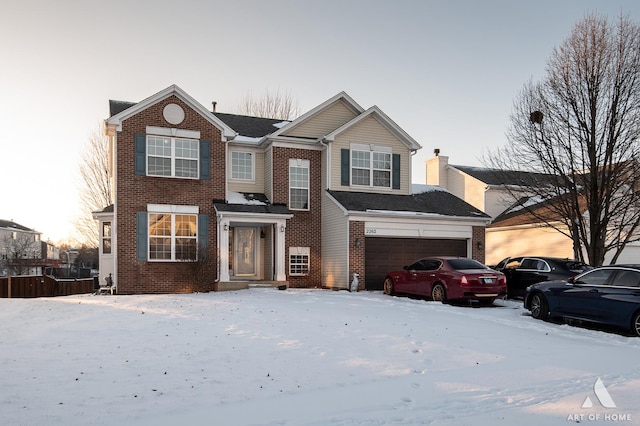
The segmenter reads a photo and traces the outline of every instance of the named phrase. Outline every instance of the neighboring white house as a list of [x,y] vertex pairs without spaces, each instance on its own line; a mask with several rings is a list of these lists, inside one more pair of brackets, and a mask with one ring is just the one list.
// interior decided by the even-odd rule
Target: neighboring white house
[[41,233],[32,229],[28,228],[10,220],[4,220],[0,219],[0,276],[15,275],[35,275],[41,273],[42,255]]

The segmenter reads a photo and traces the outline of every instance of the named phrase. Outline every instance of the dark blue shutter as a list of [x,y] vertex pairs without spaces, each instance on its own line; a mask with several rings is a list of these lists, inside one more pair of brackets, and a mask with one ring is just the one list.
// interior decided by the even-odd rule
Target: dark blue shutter
[[349,186],[350,182],[350,149],[341,149],[341,185],[345,186]]
[[200,179],[206,180],[211,178],[211,169],[210,165],[211,153],[211,145],[210,141],[204,140],[200,140]]
[[392,157],[392,189],[400,189],[400,154],[393,154]]
[[208,239],[209,217],[207,214],[198,214],[198,236],[197,234],[198,241],[198,245],[202,248],[206,249],[208,245]]
[[146,175],[146,134],[135,134],[135,175]]
[[147,212],[137,212],[136,238],[137,246],[137,261],[148,261],[148,217]]

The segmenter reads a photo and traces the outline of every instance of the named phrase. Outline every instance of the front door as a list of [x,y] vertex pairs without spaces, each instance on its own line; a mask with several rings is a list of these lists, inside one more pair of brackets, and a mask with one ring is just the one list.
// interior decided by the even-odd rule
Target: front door
[[247,278],[256,277],[256,241],[257,237],[256,228],[250,227],[235,227],[233,234],[233,272],[236,277],[243,277]]

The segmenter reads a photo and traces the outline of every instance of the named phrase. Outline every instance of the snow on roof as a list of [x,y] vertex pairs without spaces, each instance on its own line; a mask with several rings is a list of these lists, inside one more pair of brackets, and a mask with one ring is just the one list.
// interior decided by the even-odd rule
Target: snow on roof
[[283,122],[275,123],[272,125],[277,128],[281,128],[290,123],[290,121],[281,121]]
[[239,135],[232,140],[235,142],[255,143],[256,144],[260,143],[263,139],[262,137],[251,137]]
[[256,205],[266,205],[266,203],[256,199],[250,199],[244,194],[237,192],[232,191],[228,191],[227,196],[227,202],[230,204]]
[[415,184],[411,184],[410,188],[411,190],[411,194],[417,194],[436,191],[449,192],[444,188],[440,186],[436,185]]
[[542,202],[546,200],[542,197],[538,195],[537,195],[535,196],[530,197],[525,201],[514,205],[505,211],[504,213],[511,213],[540,204]]

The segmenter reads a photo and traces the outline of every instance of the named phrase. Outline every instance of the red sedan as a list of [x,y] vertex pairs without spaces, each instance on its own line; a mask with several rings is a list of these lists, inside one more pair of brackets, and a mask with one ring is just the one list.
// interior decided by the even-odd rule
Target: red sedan
[[409,266],[405,266],[402,271],[393,271],[388,273],[384,281],[384,293],[391,295],[398,293],[430,297],[434,301],[446,302],[452,300],[474,300],[482,303],[491,304],[497,298],[505,297],[507,291],[505,274],[494,270],[473,259],[453,257],[434,257],[421,259]]

